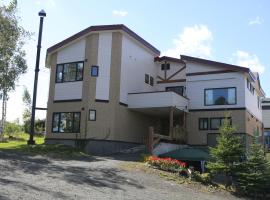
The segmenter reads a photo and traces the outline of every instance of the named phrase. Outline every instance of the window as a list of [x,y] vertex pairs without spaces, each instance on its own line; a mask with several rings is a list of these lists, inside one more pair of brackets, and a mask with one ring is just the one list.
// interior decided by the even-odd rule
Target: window
[[89,112],[89,120],[92,121],[96,121],[96,110],[90,109]]
[[249,80],[247,78],[247,87],[252,94],[254,94],[255,89]]
[[[213,130],[218,130],[220,126],[224,123],[225,118],[210,118],[210,129]],[[231,122],[229,123],[232,124],[232,122],[231,118],[229,118],[227,119]]]
[[214,89],[205,89],[205,99],[204,101],[206,106],[217,105],[231,105],[236,104],[236,88],[216,88]]
[[145,83],[148,84],[149,84],[149,75],[147,74],[145,74]]
[[68,82],[75,81],[79,81],[83,80],[83,71],[84,63],[82,62],[72,62],[74,63],[59,64],[57,65],[56,72],[56,83]]
[[185,86],[174,86],[172,87],[166,87],[166,91],[174,91],[176,93],[181,94],[179,95],[183,96],[185,88],[183,87]]
[[80,112],[65,112],[61,113],[53,113],[53,119],[52,132],[57,133],[79,133],[80,131]]
[[154,79],[151,75],[150,77],[150,85],[153,86],[154,84]]
[[170,63],[163,63],[165,64],[161,64],[161,70],[170,70]]
[[199,130],[208,130],[208,118],[200,118],[199,121]]
[[99,71],[99,67],[97,66],[92,66],[91,69],[91,76],[96,77],[98,76]]

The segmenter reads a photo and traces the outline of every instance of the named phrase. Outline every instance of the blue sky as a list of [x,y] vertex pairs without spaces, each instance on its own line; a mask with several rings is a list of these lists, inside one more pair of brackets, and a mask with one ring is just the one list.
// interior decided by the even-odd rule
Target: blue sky
[[[261,82],[266,94],[270,96],[270,62],[269,58],[270,46],[270,12],[269,14],[270,1],[265,0],[253,1],[248,0],[236,1],[231,0],[223,1],[217,1],[211,0],[199,1],[191,0],[187,1],[175,0],[166,1],[156,0],[138,0],[134,1],[128,0],[53,0],[18,0],[21,23],[26,29],[34,33],[33,38],[27,42],[25,48],[27,55],[27,60],[29,67],[28,73],[22,76],[17,85],[16,91],[10,94],[10,99],[8,103],[8,109],[7,120],[13,120],[21,117],[23,109],[21,98],[24,84],[31,92],[33,87],[33,75],[35,60],[37,35],[39,22],[38,12],[43,8],[47,13],[44,23],[44,28],[42,45],[41,66],[41,70],[39,78],[39,88],[38,93],[37,106],[46,107],[49,79],[49,70],[44,67],[46,49],[56,43],[70,36],[91,25],[110,24],[124,24],[141,36],[160,50],[163,55],[175,56],[179,58],[179,54],[184,54],[192,56],[196,56],[219,61],[246,66],[261,73]],[[40,118],[46,117],[44,111],[38,111],[37,116]],[[4,0],[5,3],[10,1]]]

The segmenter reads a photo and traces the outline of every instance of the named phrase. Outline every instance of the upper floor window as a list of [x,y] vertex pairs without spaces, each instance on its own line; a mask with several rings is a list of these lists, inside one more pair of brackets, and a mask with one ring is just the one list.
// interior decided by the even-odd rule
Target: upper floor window
[[205,89],[204,96],[204,103],[206,106],[217,105],[232,105],[236,104],[236,88],[215,88],[213,89]]
[[147,74],[145,74],[145,83],[148,84],[149,84],[149,77],[151,77]]
[[150,85],[153,86],[154,84],[154,79],[151,75],[150,77]]
[[170,63],[163,63],[165,64],[161,64],[161,70],[170,70]]
[[91,76],[96,77],[98,76],[99,68],[98,66],[92,66],[91,69]]
[[252,94],[254,94],[255,89],[251,82],[247,79],[247,87]]
[[82,62],[74,62],[72,63],[58,64],[56,68],[56,83],[67,82],[78,81],[82,81],[83,79],[83,71],[84,63]]
[[64,112],[60,113],[53,113],[53,119],[52,132],[57,133],[79,133],[80,131],[80,112]]
[[166,87],[166,91],[174,91],[176,93],[180,94],[182,97],[185,93],[185,87],[183,86],[173,86],[169,87]]
[[154,84],[154,78],[148,74],[145,74],[145,83],[150,85],[153,86]]

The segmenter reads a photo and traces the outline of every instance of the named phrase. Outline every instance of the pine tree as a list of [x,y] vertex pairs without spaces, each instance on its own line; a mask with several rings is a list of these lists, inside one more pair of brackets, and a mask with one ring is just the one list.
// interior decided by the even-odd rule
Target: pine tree
[[264,196],[267,192],[270,193],[270,165],[265,156],[262,147],[254,141],[254,142],[251,146],[251,148],[246,161],[242,166],[242,170],[237,175],[237,188],[244,192],[248,194],[252,194],[257,198],[258,194],[262,194]]
[[219,129],[220,134],[218,138],[217,139],[217,146],[212,148],[210,148],[210,155],[212,159],[207,165],[207,167],[210,171],[211,175],[222,174],[224,174],[226,179],[226,187],[230,186],[232,183],[232,179],[237,171],[238,171],[239,166],[242,161],[244,156],[244,151],[245,153],[240,137],[234,134],[236,131],[235,127],[232,126],[229,119],[229,114],[226,114],[225,119],[223,123]]

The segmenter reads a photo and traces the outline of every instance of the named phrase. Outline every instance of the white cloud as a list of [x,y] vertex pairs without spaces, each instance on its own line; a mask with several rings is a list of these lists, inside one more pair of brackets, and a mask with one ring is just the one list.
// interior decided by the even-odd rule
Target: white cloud
[[253,72],[256,72],[263,73],[265,69],[265,66],[261,64],[257,55],[249,53],[244,51],[238,50],[237,52],[233,54],[234,58],[234,63],[241,66],[250,68]]
[[258,16],[254,19],[250,20],[248,24],[251,26],[252,25],[259,25],[263,23],[263,20]]
[[185,27],[183,31],[179,34],[177,38],[173,39],[173,41],[174,47],[165,51],[161,54],[165,55],[179,58],[180,54],[184,54],[196,57],[205,58],[211,58],[212,56],[212,51],[211,42],[213,39],[212,33],[211,32],[206,25],[196,25],[189,27]]
[[127,11],[113,10],[112,14],[113,12],[113,15],[123,17],[124,17],[129,13]]

